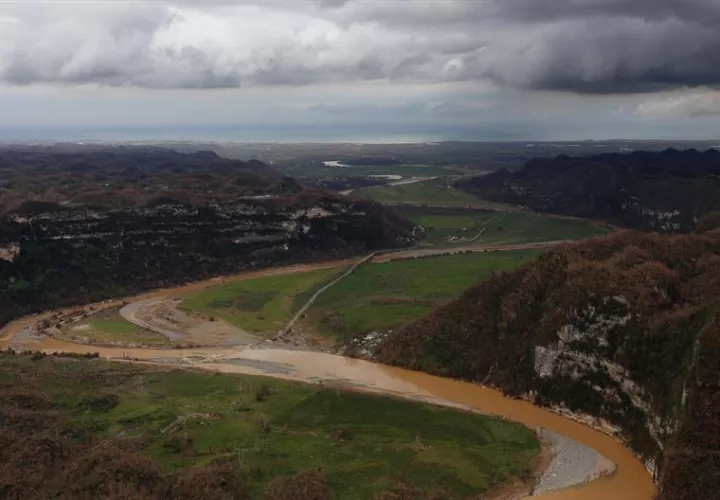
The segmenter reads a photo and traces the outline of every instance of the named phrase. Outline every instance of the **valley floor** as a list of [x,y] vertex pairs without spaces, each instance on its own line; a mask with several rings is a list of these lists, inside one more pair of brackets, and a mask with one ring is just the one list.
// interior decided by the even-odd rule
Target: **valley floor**
[[[650,499],[653,489],[652,482],[642,466],[629,451],[608,437],[523,402],[509,400],[494,392],[481,387],[388,368],[366,362],[320,353],[255,347],[183,349],[105,347],[79,344],[49,337],[36,326],[50,315],[42,315],[9,325],[0,335],[0,347],[9,346],[19,349],[89,353],[96,352],[105,357],[168,364],[182,368],[198,368],[229,373],[243,373],[310,382],[341,388],[355,388],[392,395],[400,395],[438,404],[449,404],[482,411],[520,422],[533,428],[559,433],[570,439],[571,444],[562,446],[550,468],[551,479],[545,478],[538,484],[559,487],[586,482],[601,472],[607,472],[603,459],[595,452],[582,451],[587,444],[620,467],[611,480],[595,481],[567,496],[562,492],[552,498],[595,499],[612,497],[621,500]],[[104,309],[151,298],[170,297],[216,285],[223,280],[209,280],[182,288],[155,292],[124,301],[110,302],[84,309]],[[348,263],[328,263],[267,271],[274,275],[340,267]],[[256,277],[263,273],[249,273],[243,276],[226,278],[226,282],[236,282]],[[575,461],[572,456],[596,457],[594,461],[584,458]],[[187,400],[190,405],[185,411],[189,413],[193,401]]]

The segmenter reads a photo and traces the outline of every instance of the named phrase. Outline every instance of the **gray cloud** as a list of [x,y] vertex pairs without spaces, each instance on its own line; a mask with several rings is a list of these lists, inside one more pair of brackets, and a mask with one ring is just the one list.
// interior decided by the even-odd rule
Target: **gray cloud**
[[706,91],[685,92],[674,95],[654,97],[638,105],[636,109],[636,114],[640,116],[652,118],[666,118],[689,117],[693,118],[706,117],[715,117],[720,116],[720,91],[704,90]]
[[495,16],[533,22],[544,22],[570,18],[621,17],[632,17],[652,21],[658,21],[670,19],[681,19],[695,22],[712,23],[720,21],[720,9],[716,0],[534,0],[498,0],[493,2]]
[[59,0],[42,9],[0,4],[0,81],[18,85],[39,83],[92,84],[154,88],[221,88],[266,85],[301,85],[368,80],[392,80],[405,82],[489,81],[515,88],[597,93],[648,92],[675,88],[720,85],[720,0],[415,0],[197,0],[73,3]]

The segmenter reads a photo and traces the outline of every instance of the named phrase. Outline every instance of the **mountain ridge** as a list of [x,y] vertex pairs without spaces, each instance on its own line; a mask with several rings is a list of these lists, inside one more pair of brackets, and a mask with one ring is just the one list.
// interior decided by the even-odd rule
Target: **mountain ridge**
[[629,154],[606,154],[583,157],[558,156],[554,158],[539,158],[528,161],[521,170],[514,172],[502,169],[488,175],[458,181],[454,186],[489,200],[525,206],[533,210],[602,220],[629,228],[669,233],[692,231],[700,217],[720,209],[720,152],[713,148],[703,152],[692,150],[681,151],[667,149],[661,152],[636,152]]

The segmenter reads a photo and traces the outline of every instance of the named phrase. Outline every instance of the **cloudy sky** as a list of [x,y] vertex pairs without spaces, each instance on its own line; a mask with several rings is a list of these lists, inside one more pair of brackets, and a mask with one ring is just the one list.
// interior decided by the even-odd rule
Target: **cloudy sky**
[[0,0],[0,138],[56,136],[184,138],[255,140],[385,140],[493,139],[719,138],[720,125],[720,0],[74,0]]

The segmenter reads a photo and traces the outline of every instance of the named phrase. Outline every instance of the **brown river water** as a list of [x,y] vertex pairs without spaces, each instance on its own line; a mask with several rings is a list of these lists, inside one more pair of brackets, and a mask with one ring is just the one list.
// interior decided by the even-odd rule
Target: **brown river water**
[[[523,401],[505,397],[502,393],[482,386],[386,366],[366,361],[350,359],[326,353],[269,348],[215,349],[211,348],[178,350],[106,348],[73,343],[50,338],[29,339],[22,330],[36,321],[37,316],[12,323],[0,332],[0,350],[12,344],[34,350],[95,353],[111,358],[131,358],[139,361],[182,362],[181,366],[186,366],[205,370],[260,375],[310,382],[323,381],[328,384],[360,388],[380,392],[424,399],[431,402],[457,404],[524,424],[532,428],[547,428],[575,440],[597,451],[618,466],[615,473],[579,487],[532,497],[543,500],[651,500],[657,490],[644,466],[625,446],[609,436],[572,420]],[[217,284],[217,280],[187,286],[197,289],[210,283]],[[171,291],[176,294],[181,288]]]

